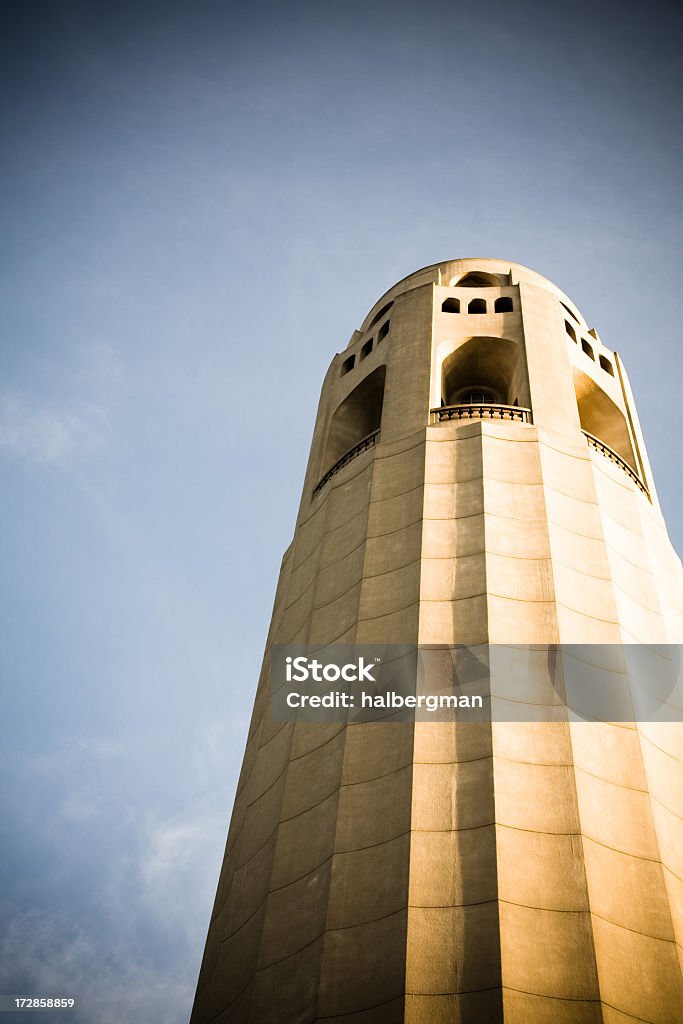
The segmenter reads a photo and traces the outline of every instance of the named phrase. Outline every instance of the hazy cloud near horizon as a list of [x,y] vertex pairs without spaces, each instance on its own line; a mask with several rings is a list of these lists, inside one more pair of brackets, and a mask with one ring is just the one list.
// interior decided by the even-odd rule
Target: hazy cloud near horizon
[[319,389],[329,362],[386,287],[418,267],[457,256],[498,256],[532,266],[562,287],[628,365],[671,538],[683,548],[679,461],[681,194],[679,11],[668,7],[487,5],[485,9],[416,10],[408,4],[243,6],[223,2],[103,5],[30,1],[5,5],[0,128],[3,143],[0,448],[3,495],[1,664],[5,729],[0,802],[0,991],[76,995],[86,1024],[139,1020],[187,1021],[218,873],[280,561],[293,527]]

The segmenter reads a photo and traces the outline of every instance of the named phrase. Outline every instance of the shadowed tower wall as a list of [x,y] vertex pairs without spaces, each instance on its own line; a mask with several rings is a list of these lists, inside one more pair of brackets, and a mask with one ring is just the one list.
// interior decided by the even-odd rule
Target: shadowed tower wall
[[683,803],[679,727],[663,723],[550,722],[307,724],[271,720],[268,669],[269,645],[346,643],[663,645],[680,643],[683,632],[682,569],[666,534],[628,380],[619,356],[606,348],[568,297],[534,271],[498,260],[478,259],[446,262],[412,274],[383,295],[325,375],[294,538],[283,559],[266,651],[192,1015],[192,1024],[333,1024],[497,1024],[626,1024],[631,1021],[667,1024],[683,1020],[679,955],[683,938]]

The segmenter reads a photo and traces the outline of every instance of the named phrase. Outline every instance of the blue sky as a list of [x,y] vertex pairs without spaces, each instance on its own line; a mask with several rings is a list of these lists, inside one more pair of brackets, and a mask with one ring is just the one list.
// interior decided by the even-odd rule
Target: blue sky
[[680,471],[681,175],[679,15],[661,6],[506,4],[413,10],[408,4],[260,5],[250,13],[228,2],[106,4],[27,1],[4,5],[0,123],[3,152],[0,443],[3,498],[1,651],[3,726],[0,808],[0,992],[76,994],[88,1024],[141,1020],[180,1024],[188,1019],[282,553],[293,527],[319,389],[327,365],[384,290],[413,269],[443,259],[486,254],[527,264],[558,283],[627,362],[671,538],[683,548]]

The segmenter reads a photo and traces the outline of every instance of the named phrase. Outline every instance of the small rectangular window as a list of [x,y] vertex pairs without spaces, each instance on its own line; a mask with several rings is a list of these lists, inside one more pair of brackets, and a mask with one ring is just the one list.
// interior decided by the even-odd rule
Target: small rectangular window
[[370,338],[369,340],[364,343],[360,351],[360,360],[364,359],[372,353],[374,343],[374,339]]
[[350,355],[342,364],[341,372],[341,376],[345,375],[353,369],[355,365],[355,355]]

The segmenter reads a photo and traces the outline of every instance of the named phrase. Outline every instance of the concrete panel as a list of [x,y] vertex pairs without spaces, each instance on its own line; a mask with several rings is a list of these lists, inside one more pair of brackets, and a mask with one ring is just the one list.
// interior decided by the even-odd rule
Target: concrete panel
[[231,838],[232,866],[235,869],[250,859],[267,841],[279,821],[285,782],[285,772],[256,800],[247,806],[241,829]]
[[607,781],[636,790],[644,791],[647,787],[642,761],[638,732],[626,723],[579,722],[571,725],[572,744],[576,764],[584,771]]
[[415,994],[444,994],[494,989],[500,982],[498,917],[497,904],[494,900],[488,903],[462,907],[426,908],[410,908],[408,923],[408,938],[409,952],[406,976],[406,991]]
[[359,581],[341,597],[332,602],[313,609],[310,614],[310,627],[308,639],[310,643],[328,643],[335,642],[341,633],[352,626],[358,620],[358,608],[361,590],[361,585]]
[[559,834],[575,834],[580,830],[574,792],[573,774],[570,767],[552,765],[543,765],[505,761],[494,758],[496,805],[496,820],[499,824],[514,828]]
[[456,559],[433,559],[423,558],[421,563],[420,592],[423,599],[431,601],[448,601],[480,596],[486,594],[486,558],[483,551],[475,554],[461,556]]
[[271,883],[272,889],[284,886],[314,870],[332,855],[335,843],[338,803],[338,791],[306,812],[279,824],[277,831],[277,855],[274,861]]
[[413,745],[413,726],[409,723],[394,723],[390,725],[380,723],[353,723],[345,731],[346,740],[342,780],[342,784],[351,785],[382,777],[407,767],[412,763]]
[[324,931],[327,914],[329,885],[332,862],[328,860],[303,877],[287,885],[271,891],[267,900],[259,958],[259,970],[288,958],[315,942]]
[[376,618],[390,613],[418,600],[420,583],[420,568],[419,559],[406,566],[378,576],[364,577],[359,612],[359,618]]
[[651,938],[629,931],[596,917],[593,921],[595,945],[600,965],[600,992],[605,1003],[650,1024],[672,1024],[683,1019],[683,1003],[679,960],[673,943]]
[[425,484],[447,484],[466,483],[483,476],[481,440],[479,432],[474,436],[458,438],[455,443],[446,444],[429,441],[425,459]]
[[673,941],[674,937],[668,898],[661,867],[659,863],[621,853],[586,838],[584,842],[586,875],[591,894],[591,910],[597,916],[623,928],[668,941]]
[[488,556],[520,556],[532,559],[543,559],[549,556],[548,528],[544,518],[524,519],[505,517],[491,510],[487,505],[484,524],[486,551]]
[[652,822],[649,799],[645,793],[609,783],[580,771],[576,773],[576,789],[581,818],[581,824],[584,835],[617,851],[652,860],[659,860],[659,855]]
[[417,602],[388,614],[372,618],[359,618],[355,638],[357,643],[405,643],[405,636],[416,636],[420,606]]
[[408,896],[408,882],[410,835],[406,834],[389,841],[366,848],[345,853],[338,853],[333,857],[331,895],[328,910],[327,927],[332,930],[346,928],[388,917],[406,908]]
[[550,996],[555,999],[589,1001],[598,998],[598,982],[594,959],[590,917],[587,913],[538,909],[501,902],[500,909],[502,975],[504,987],[532,994]]
[[543,602],[550,603],[554,596],[554,587],[553,568],[549,558],[535,559],[526,557],[520,548],[520,554],[515,557],[497,555],[487,551],[486,556],[486,579],[489,593],[498,597],[533,603]]
[[539,601],[535,603],[497,595],[489,592],[487,604],[489,625],[488,638],[490,643],[509,644],[532,644],[557,642],[558,638],[557,607],[554,602]]
[[440,831],[458,828],[478,828],[492,823],[492,806],[486,795],[492,791],[492,760],[486,757],[479,760],[459,763],[455,772],[451,766],[443,764],[414,764],[412,828],[416,831]]
[[484,517],[478,514],[456,520],[435,520],[425,519],[423,523],[422,542],[422,556],[427,559],[446,559],[477,554],[484,552]]
[[248,1021],[262,1024],[281,1024],[282,1020],[291,1021],[310,1019],[316,1013],[317,992],[323,941],[321,936],[317,941],[276,964],[259,970],[254,979]]
[[552,525],[557,525],[566,530],[572,530],[592,539],[603,540],[603,532],[600,514],[597,504],[587,501],[582,501],[573,496],[567,495],[550,488],[545,488],[544,493],[545,502],[550,530],[552,535]]
[[258,911],[266,899],[270,884],[277,835],[275,832],[258,852],[248,861],[235,870],[231,877],[231,883],[222,902],[217,898],[213,919],[213,927],[222,940],[241,929],[253,914]]
[[423,600],[419,607],[420,615],[420,630],[419,637],[420,643],[427,644],[444,643],[475,644],[487,642],[487,601],[485,595],[453,601],[441,601]]
[[481,827],[439,832],[413,831],[410,853],[410,907],[442,907],[484,903],[497,898],[497,883],[496,843],[493,824]]
[[377,779],[344,787],[340,790],[336,850],[340,853],[363,848],[388,841],[406,833],[410,827],[410,802],[411,770],[409,766]]
[[363,574],[364,556],[364,547],[360,546],[350,553],[340,562],[318,572],[315,581],[315,596],[314,601],[316,610],[332,603],[343,596],[360,583]]
[[568,451],[561,451],[552,445],[551,441],[542,436],[539,451],[543,482],[546,487],[564,495],[570,496],[582,502],[595,503],[596,497],[592,466],[588,448],[583,439],[577,439],[577,445]]
[[363,572],[366,577],[381,575],[404,567],[415,562],[421,555],[422,525],[417,523],[387,535],[381,535],[369,539],[365,548],[365,559]]
[[582,842],[580,836],[551,834],[500,827],[495,830],[498,861],[498,888],[501,901],[530,907],[555,911],[572,912],[588,911],[589,907],[584,870]]
[[419,482],[409,491],[399,496],[373,501],[370,512],[368,523],[368,538],[386,535],[405,528],[421,521],[423,500],[423,487]]
[[288,768],[282,808],[282,821],[294,817],[309,809],[327,798],[339,788],[341,780],[342,759],[344,750],[345,734],[341,731],[324,747],[319,747],[290,761]]
[[484,508],[482,479],[480,477],[456,484],[446,484],[434,483],[424,486],[424,515],[425,519],[444,520],[457,519],[483,513]]
[[406,911],[367,924],[327,932],[319,993],[318,1015],[322,1018],[343,1014],[349,1014],[390,1002],[404,992],[405,976],[405,943]]

